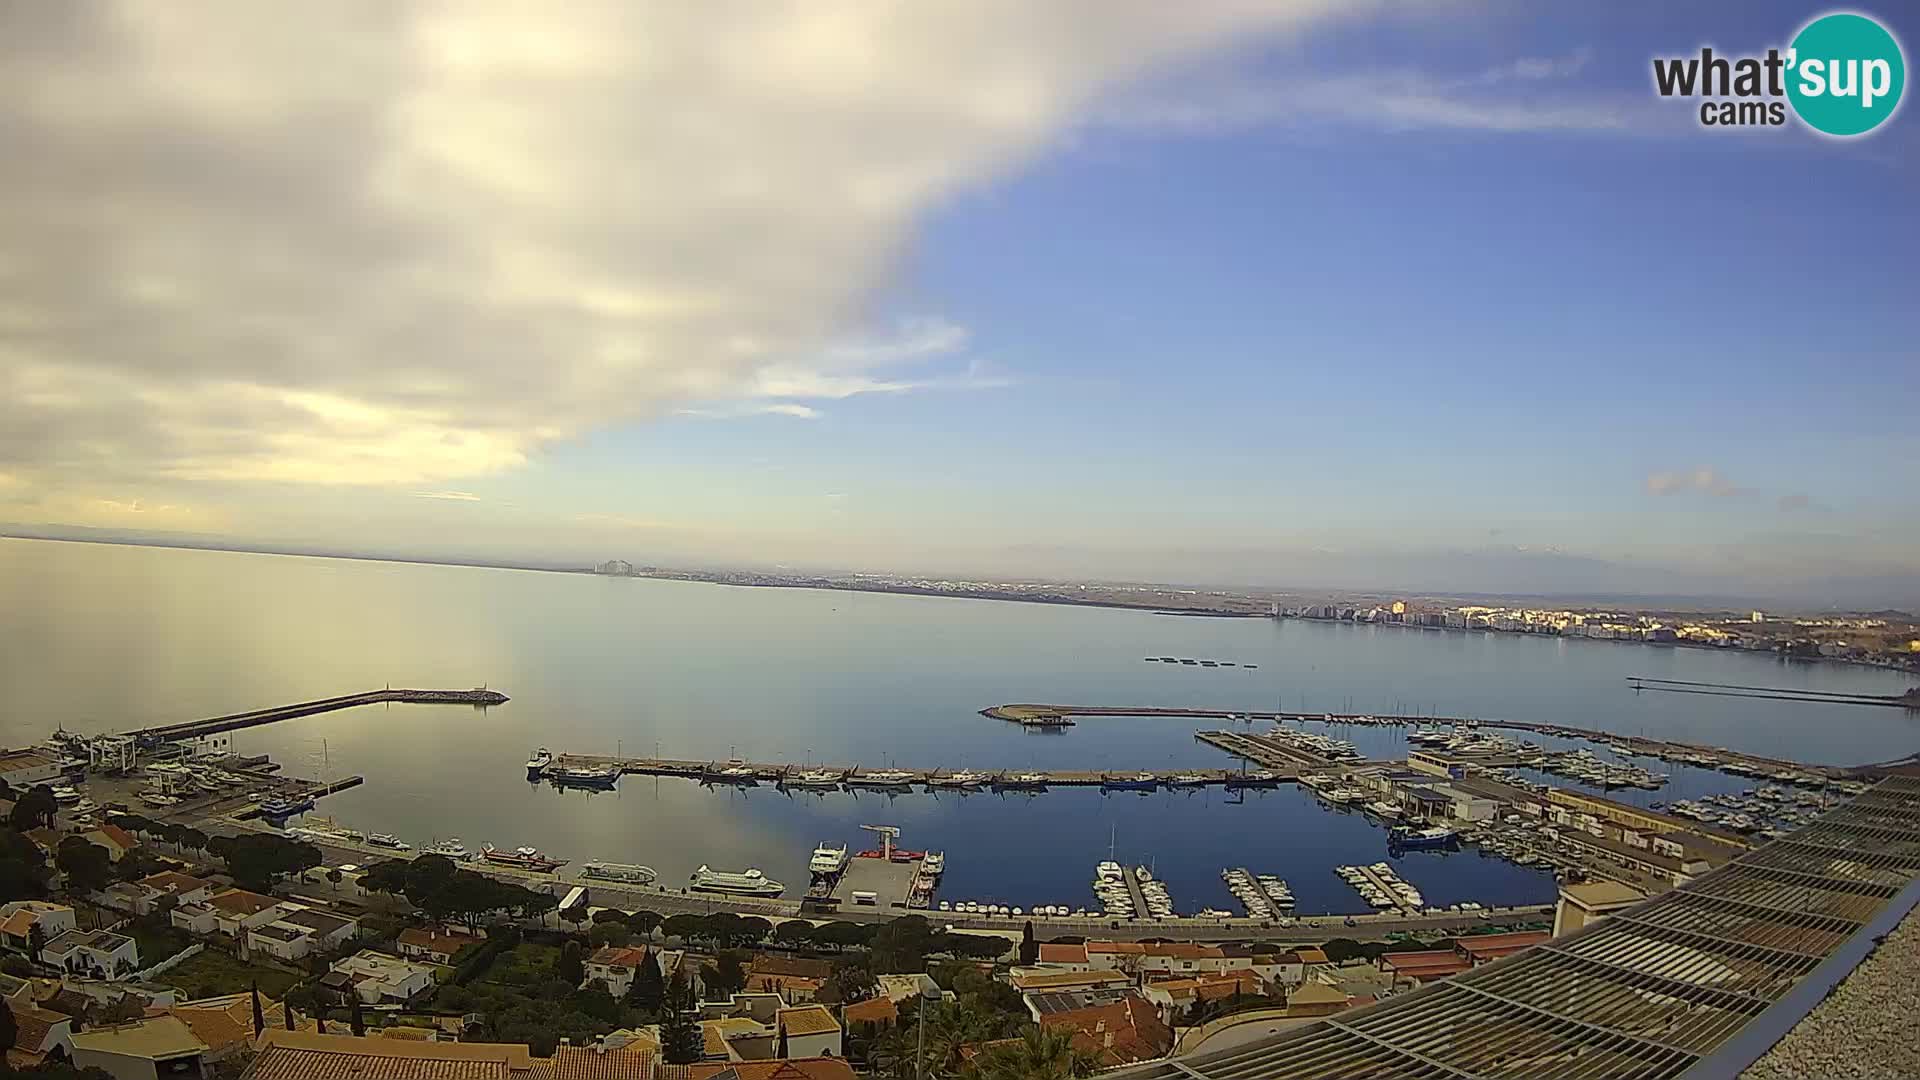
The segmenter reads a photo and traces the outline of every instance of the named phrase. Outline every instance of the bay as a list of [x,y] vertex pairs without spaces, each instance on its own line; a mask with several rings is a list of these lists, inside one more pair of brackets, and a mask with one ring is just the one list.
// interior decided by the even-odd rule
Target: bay
[[[1295,788],[1233,797],[1224,792],[852,795],[710,790],[685,781],[627,777],[615,793],[587,795],[524,782],[528,750],[855,763],[871,767],[1136,769],[1229,764],[1192,734],[1219,721],[1092,717],[1062,734],[1034,734],[978,714],[983,706],[1016,701],[1435,713],[1543,721],[1685,740],[1828,764],[1883,760],[1914,752],[1920,717],[1900,710],[1632,692],[1629,675],[1865,693],[1898,693],[1912,682],[1897,672],[1692,648],[1270,620],[1190,618],[1094,608],[814,590],[751,588],[530,571],[0,539],[0,741],[21,746],[57,726],[88,732],[131,728],[389,685],[446,688],[492,685],[514,700],[491,710],[433,706],[367,707],[235,733],[236,749],[271,754],[297,775],[362,773],[368,784],[324,801],[323,810],[341,822],[423,843],[439,838],[540,847],[558,856],[650,863],[673,883],[702,863],[733,870],[752,864],[797,888],[811,847],[823,840],[867,846],[860,824],[898,825],[904,846],[948,852],[944,898],[1086,905],[1093,863],[1109,855],[1153,866],[1183,910],[1231,906],[1219,869],[1242,865],[1289,879],[1304,912],[1360,910],[1359,900],[1329,868],[1387,858],[1383,833],[1357,814],[1329,812]],[[1434,902],[1520,903],[1551,899],[1551,877],[1471,853],[1407,855],[1396,867]],[[1613,793],[1640,802],[1741,789],[1752,781],[1666,765],[1675,778],[1664,792]],[[1404,735],[1390,728],[1333,729],[1372,757],[1404,755]],[[1259,665],[1213,669],[1142,662],[1163,654]]]

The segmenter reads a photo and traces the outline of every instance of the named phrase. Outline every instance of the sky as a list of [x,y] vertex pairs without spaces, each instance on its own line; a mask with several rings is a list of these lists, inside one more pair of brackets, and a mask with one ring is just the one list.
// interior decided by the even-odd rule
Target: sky
[[[1594,591],[1772,596],[1839,604],[1920,603],[1920,305],[1914,302],[1920,131],[1909,107],[1868,137],[1835,141],[1801,126],[1714,131],[1652,89],[1650,58],[1782,47],[1821,6],[1757,3],[1667,5],[1395,4],[1282,0],[748,4],[8,5],[0,24],[0,527],[450,557],[1502,592]],[[1916,32],[1910,11],[1872,10],[1899,36]]]

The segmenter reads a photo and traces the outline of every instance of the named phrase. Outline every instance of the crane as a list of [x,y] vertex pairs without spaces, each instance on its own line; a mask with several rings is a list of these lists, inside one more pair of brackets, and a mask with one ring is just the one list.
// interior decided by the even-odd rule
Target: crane
[[861,829],[878,834],[882,840],[882,859],[891,862],[893,842],[900,834],[902,830],[898,827],[885,825],[860,825]]

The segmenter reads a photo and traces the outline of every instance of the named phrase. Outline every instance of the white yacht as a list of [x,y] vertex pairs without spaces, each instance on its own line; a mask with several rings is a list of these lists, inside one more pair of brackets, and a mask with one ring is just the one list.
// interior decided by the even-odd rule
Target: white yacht
[[923,871],[930,875],[938,875],[944,873],[944,856],[942,852],[927,852],[923,860]]
[[722,893],[747,896],[778,897],[786,888],[782,883],[768,879],[758,868],[752,868],[739,872],[716,871],[703,864],[690,878],[690,888],[696,891]]
[[439,855],[461,862],[471,861],[475,857],[473,852],[466,848],[460,839],[456,837],[444,841],[438,842],[423,850],[422,854]]
[[837,874],[846,868],[849,858],[849,852],[846,843],[835,845],[823,842],[813,850],[809,865],[809,872],[817,876]]
[[786,786],[809,788],[839,788],[843,775],[834,769],[810,769],[788,777],[784,782]]
[[918,778],[917,774],[897,769],[887,769],[858,773],[847,777],[845,782],[850,786],[865,787],[907,787]]
[[531,754],[526,764],[527,771],[530,778],[538,778],[552,763],[554,756],[548,748],[540,747]]
[[657,873],[650,867],[644,865],[597,862],[586,862],[582,868],[583,877],[634,884],[650,884],[657,879]]

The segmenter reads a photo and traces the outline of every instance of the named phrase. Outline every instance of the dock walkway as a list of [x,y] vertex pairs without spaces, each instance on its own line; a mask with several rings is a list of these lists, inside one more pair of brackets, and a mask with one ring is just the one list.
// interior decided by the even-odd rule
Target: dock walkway
[[322,713],[380,703],[465,704],[480,707],[502,704],[509,700],[508,695],[483,688],[468,690],[428,690],[390,688],[381,689],[170,724],[152,726],[123,733],[144,742],[167,741],[198,737]]
[[[623,774],[673,776],[722,784],[732,782],[721,775],[721,769],[750,768],[755,779],[798,790],[866,789],[877,792],[919,785],[939,786],[938,781],[959,770],[891,766],[893,770],[908,774],[910,778],[891,784],[862,782],[870,771],[854,764],[720,761],[563,753],[554,758],[554,768],[616,769]],[[977,787],[1031,788],[1038,786],[1093,786],[1133,784],[1145,772],[1159,784],[1169,786],[1222,786],[1239,777],[1237,770],[1223,769],[1099,770],[1036,770],[1006,769],[985,771],[989,779]],[[803,773],[837,773],[839,778],[832,786],[799,780]]]
[[1394,907],[1402,914],[1411,916],[1418,914],[1418,910],[1406,904],[1388,882],[1369,866],[1359,865],[1355,867],[1363,877],[1379,889],[1394,902]]

